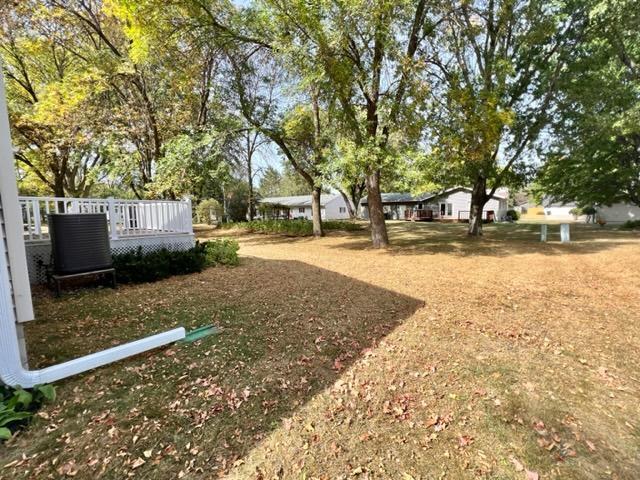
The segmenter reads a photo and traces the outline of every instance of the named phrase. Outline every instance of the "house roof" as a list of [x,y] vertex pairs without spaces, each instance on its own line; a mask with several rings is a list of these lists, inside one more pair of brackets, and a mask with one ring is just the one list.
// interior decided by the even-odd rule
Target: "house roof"
[[[270,197],[261,198],[257,202],[261,204],[276,205],[286,207],[304,207],[312,205],[312,195],[300,195],[298,196]],[[320,204],[324,206],[338,196],[334,194],[322,194]]]
[[[409,193],[401,192],[391,192],[389,193],[382,193],[381,195],[383,203],[409,203],[420,202],[422,198],[431,194],[426,193],[422,195],[415,196]],[[361,199],[361,204],[367,204],[368,197],[366,196]]]
[[[467,187],[452,187],[454,188],[445,189],[444,191],[433,194],[427,197],[421,198],[422,201],[428,200],[440,197],[462,190],[472,193],[472,189]],[[492,196],[492,198],[503,199],[508,199],[509,195],[507,189],[498,189]],[[487,195],[492,190],[487,189]]]
[[[420,203],[446,196],[456,191],[463,190],[470,192],[473,190],[466,187],[454,187],[452,188],[446,189],[440,192],[432,193],[427,192],[422,194],[416,195],[415,196],[409,193],[396,192],[388,193],[382,193],[381,195],[383,203]],[[508,192],[502,191],[496,191],[493,196],[493,198],[504,199],[508,199]],[[364,205],[368,204],[367,199],[369,197],[363,197],[360,203]]]

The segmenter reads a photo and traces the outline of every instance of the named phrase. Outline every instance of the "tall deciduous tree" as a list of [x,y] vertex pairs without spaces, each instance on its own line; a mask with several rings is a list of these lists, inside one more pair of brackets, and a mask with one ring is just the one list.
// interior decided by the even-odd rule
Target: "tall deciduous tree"
[[309,186],[299,174],[285,161],[281,171],[272,166],[267,166],[264,170],[261,177],[258,190],[261,197],[291,196],[306,195],[309,193]]
[[356,146],[368,193],[372,243],[377,248],[389,245],[381,199],[381,177],[385,168],[389,168],[390,151],[398,144],[412,138],[413,126],[420,124],[416,115],[420,110],[426,89],[419,76],[423,66],[415,57],[424,37],[424,28],[427,17],[427,1],[339,1],[309,5],[305,3],[283,0],[264,0],[262,14],[268,19],[270,42],[289,67],[293,68],[304,82],[314,81],[325,87],[334,99],[343,124],[344,135]]
[[31,182],[35,177],[55,196],[85,196],[97,178],[96,171],[104,162],[104,129],[101,122],[104,118],[100,110],[105,88],[103,80],[86,62],[77,62],[73,50],[84,48],[81,39],[76,38],[73,31],[49,18],[38,3],[26,2],[10,6],[6,4],[0,7],[0,51],[7,80],[7,90],[16,159],[20,170]]
[[551,3],[540,0],[479,0],[448,3],[441,5],[443,22],[430,38],[432,49],[425,59],[430,65],[435,86],[434,107],[436,113],[431,124],[433,137],[429,159],[434,182],[445,185],[463,184],[473,186],[469,218],[469,235],[482,235],[482,215],[484,206],[497,189],[506,184],[519,182],[526,167],[526,160],[541,132],[550,119],[560,73],[565,67],[581,26],[580,8],[563,3]]
[[552,146],[538,180],[538,193],[563,201],[576,201],[585,206],[618,202],[627,202],[640,206],[640,29],[640,10],[636,1],[623,0],[614,2],[602,1],[588,1],[588,24],[581,43],[574,51],[574,60],[562,74],[560,84],[560,103],[554,123]]
[[234,136],[231,151],[235,160],[235,167],[239,174],[246,180],[248,187],[248,194],[247,203],[248,205],[247,216],[249,220],[253,220],[256,213],[256,188],[255,181],[257,177],[261,172],[261,168],[256,163],[260,150],[264,148],[270,141],[253,128],[244,128]]
[[317,86],[311,85],[301,96],[301,103],[287,106],[280,97],[286,75],[277,59],[272,56],[271,52],[259,47],[259,51],[251,48],[234,52],[230,57],[234,80],[234,89],[237,96],[239,109],[247,122],[276,145],[293,168],[307,184],[312,196],[312,211],[313,233],[316,237],[323,236],[321,213],[322,169],[326,159],[323,150],[324,139],[321,101]]

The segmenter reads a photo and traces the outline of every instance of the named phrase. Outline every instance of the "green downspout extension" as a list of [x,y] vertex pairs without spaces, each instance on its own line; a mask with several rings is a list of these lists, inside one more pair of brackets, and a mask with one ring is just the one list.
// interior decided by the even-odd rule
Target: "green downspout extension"
[[206,337],[212,335],[219,333],[218,328],[212,325],[208,325],[206,326],[200,327],[188,332],[184,338],[178,343],[191,343]]

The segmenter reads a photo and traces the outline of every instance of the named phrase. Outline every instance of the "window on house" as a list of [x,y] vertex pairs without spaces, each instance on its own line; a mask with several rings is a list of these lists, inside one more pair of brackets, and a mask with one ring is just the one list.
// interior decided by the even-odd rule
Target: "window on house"
[[346,207],[339,207],[339,213],[346,213]]
[[440,215],[443,216],[452,216],[453,214],[453,205],[450,203],[441,203],[440,206]]
[[299,213],[305,213],[305,207],[300,207],[299,209]]

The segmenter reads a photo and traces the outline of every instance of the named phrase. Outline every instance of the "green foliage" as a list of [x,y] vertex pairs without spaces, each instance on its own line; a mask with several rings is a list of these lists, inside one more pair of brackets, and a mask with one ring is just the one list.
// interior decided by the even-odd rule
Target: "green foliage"
[[93,62],[96,58],[89,52],[82,52],[91,63],[72,58],[71,52],[84,49],[73,25],[63,22],[55,27],[50,25],[50,13],[38,1],[14,2],[13,14],[7,11],[8,5],[0,9],[0,53],[5,71],[7,100],[12,130],[12,140],[20,173],[20,182],[24,184],[26,190],[43,190],[47,193],[84,195],[97,178],[97,170],[103,162],[104,118],[99,106],[105,90],[105,80]]
[[222,207],[218,201],[214,199],[207,199],[201,201],[196,208],[196,219],[198,223],[202,223],[210,225],[221,222],[223,211]]
[[[313,226],[311,221],[302,219],[297,220],[257,220],[250,222],[243,222],[227,224],[223,225],[223,228],[232,229],[241,229],[256,233],[267,234],[279,234],[287,236],[309,236],[313,235]],[[345,221],[323,221],[323,228],[326,230],[336,230],[351,231],[360,230],[361,226],[356,223]]]
[[153,181],[146,186],[147,193],[154,197],[179,197],[191,194],[200,195],[210,193],[220,194],[222,188],[222,184],[230,178],[230,167],[224,152],[228,146],[227,137],[224,133],[211,131],[207,133],[180,134],[172,138],[165,143],[163,159],[158,164]]
[[627,220],[620,228],[622,229],[629,230],[640,229],[640,220]]
[[509,218],[511,218],[511,220],[516,221],[520,219],[520,213],[516,210],[512,209],[508,209],[510,210],[507,210],[506,215]]
[[[107,180],[140,196],[175,198],[189,192],[195,200],[220,195],[220,185],[228,175],[228,146],[237,131],[225,103],[224,89],[214,81],[223,53],[214,47],[215,36],[209,36],[207,42],[181,27],[192,6],[189,1],[179,6],[176,2],[113,0],[90,2],[42,2],[38,0],[22,0],[18,2],[4,2],[0,7],[0,53],[4,62],[8,104],[22,191],[72,196],[91,196],[94,184]],[[216,6],[221,12],[235,9],[221,2]]]
[[328,220],[323,222],[323,228],[326,230],[349,231],[358,231],[362,229],[362,226],[356,223],[348,221],[332,220]]
[[573,207],[569,212],[569,214],[575,217],[577,217],[576,218],[584,213],[582,208],[577,207]]
[[562,201],[575,201],[582,205],[601,204],[608,205],[618,202],[629,202],[640,206],[640,92],[640,76],[637,66],[640,62],[640,10],[635,0],[623,0],[612,2],[595,0],[584,2],[589,20],[588,27],[582,34],[580,41],[560,79],[560,102],[552,136],[553,141],[545,155],[546,163],[539,174],[540,195],[550,195]]
[[224,194],[226,203],[226,220],[234,222],[245,221],[247,218],[248,208],[249,206],[248,201],[249,187],[247,183],[243,181],[235,179],[231,179],[225,186]]
[[434,53],[435,92],[440,98],[429,121],[431,136],[430,148],[421,165],[426,179],[443,186],[478,185],[480,189],[505,186],[520,187],[532,174],[528,161],[541,131],[547,123],[557,74],[570,50],[565,34],[561,33],[569,8],[561,2],[550,3],[539,0],[512,1],[500,0],[489,2],[471,0],[442,5],[443,28],[437,28],[429,38],[431,49]]
[[219,264],[234,265],[238,264],[237,251],[239,247],[236,241],[225,240],[217,240],[203,243],[197,242],[195,246],[188,250],[175,250],[162,249],[144,254],[141,247],[134,251],[113,256],[113,262],[118,282],[123,283],[137,283],[152,282],[176,275],[183,275],[202,271],[205,267]]
[[206,265],[206,256],[204,244],[199,244],[188,250],[172,250],[162,249],[144,254],[141,247],[134,251],[113,256],[113,263],[116,270],[117,279],[119,283],[136,283],[151,282],[176,275],[182,275],[201,271]]
[[32,389],[26,390],[19,387],[14,389],[0,384],[0,440],[6,440],[11,438],[13,432],[25,425],[44,402],[51,402],[55,400],[56,394],[55,386],[49,385],[37,386]]
[[282,173],[274,167],[269,166],[264,172],[259,185],[258,192],[263,197],[293,196],[298,195],[308,195],[310,192],[310,187],[306,181],[288,165],[284,165]]
[[209,240],[203,244],[205,248],[206,263],[208,266],[223,265],[239,265],[238,251],[240,247],[237,241],[230,239],[217,239],[215,240]]

